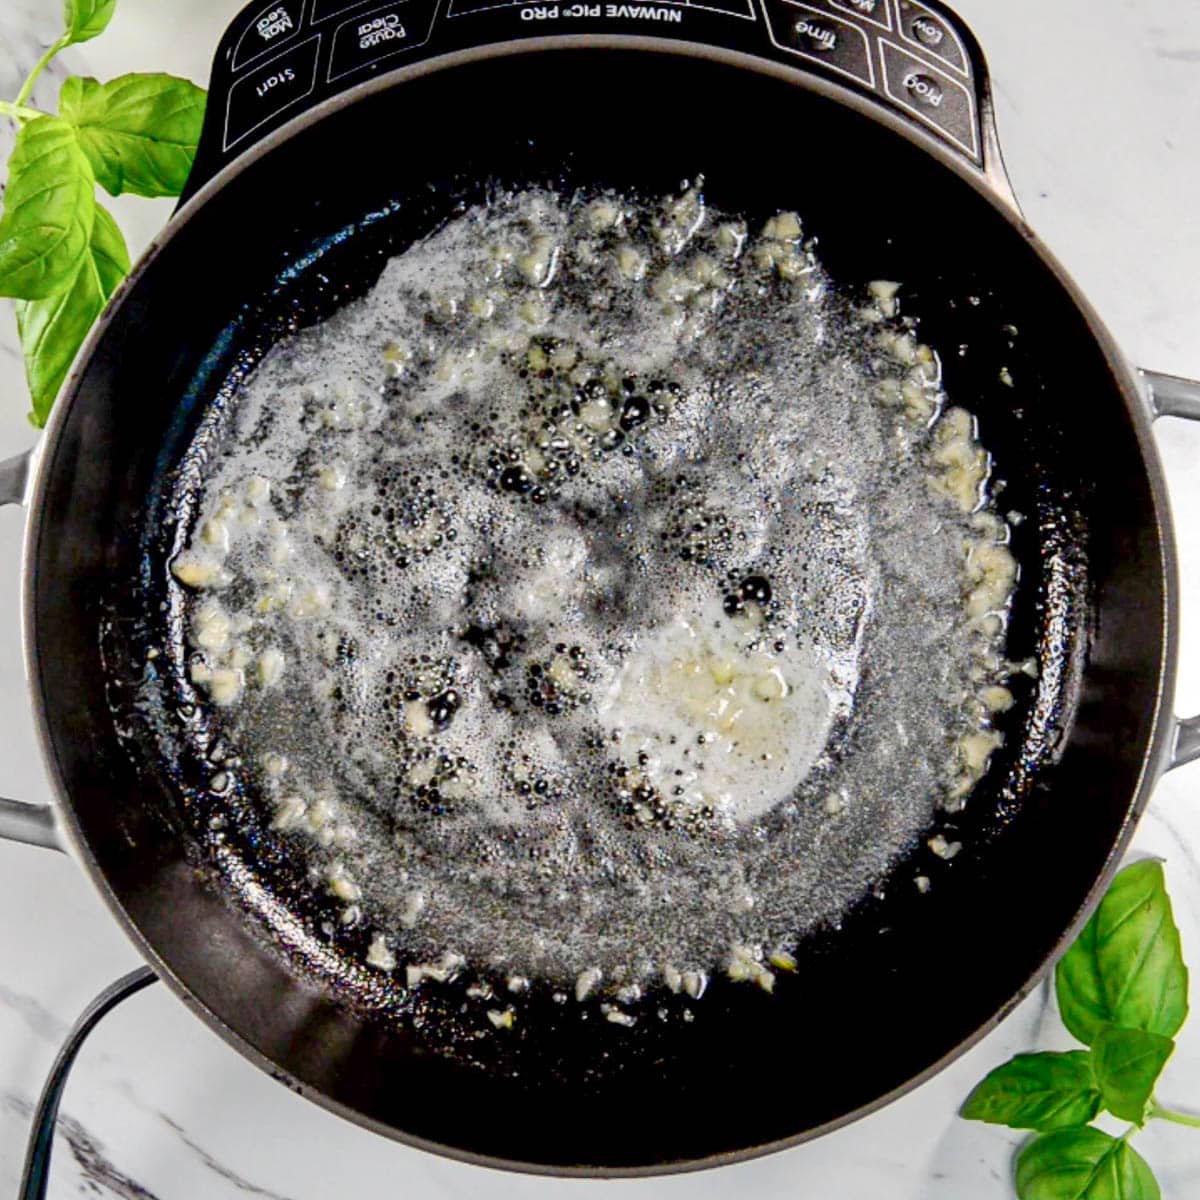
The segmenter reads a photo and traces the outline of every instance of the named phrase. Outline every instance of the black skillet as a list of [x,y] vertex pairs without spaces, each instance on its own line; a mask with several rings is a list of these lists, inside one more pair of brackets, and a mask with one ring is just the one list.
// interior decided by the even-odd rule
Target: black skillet
[[[1158,414],[1200,417],[1200,386],[1131,370],[1076,287],[1023,223],[1000,163],[983,60],[973,37],[945,9],[897,0],[712,0],[712,4],[480,4],[479,0],[405,0],[382,6],[336,0],[281,0],[245,10],[221,42],[191,197],[144,257],[88,342],[35,457],[0,467],[4,499],[30,504],[24,563],[24,629],[31,697],[56,798],[49,810],[2,802],[0,833],[69,850],[152,966],[201,1018],[283,1084],[378,1132],[474,1162],[548,1172],[632,1175],[692,1168],[759,1154],[830,1130],[913,1088],[993,1027],[1049,969],[1113,872],[1160,772],[1200,754],[1200,726],[1171,716],[1178,615],[1175,558],[1163,481],[1149,429]],[[772,995],[716,982],[690,1022],[644,1020],[630,1031],[590,1019],[536,991],[502,1050],[455,1051],[458,996],[450,986],[398,1005],[313,962],[314,914],[274,940],[262,931],[281,911],[248,888],[249,844],[196,844],[178,815],[194,798],[186,758],[164,771],[142,723],[113,721],[141,680],[146,648],[171,632],[160,608],[167,502],[178,457],[214,390],[282,335],[368,288],[386,259],[498,182],[593,186],[657,194],[702,171],[713,203],[760,218],[783,206],[800,210],[830,272],[850,289],[881,275],[905,281],[906,310],[943,355],[948,394],[974,411],[1008,488],[1005,503],[1029,516],[1014,538],[1023,573],[1008,651],[1040,664],[1007,719],[1007,745],[950,832],[967,847],[948,865],[917,848],[843,926],[802,946],[800,970]],[[917,869],[935,880],[927,897],[910,885]]]

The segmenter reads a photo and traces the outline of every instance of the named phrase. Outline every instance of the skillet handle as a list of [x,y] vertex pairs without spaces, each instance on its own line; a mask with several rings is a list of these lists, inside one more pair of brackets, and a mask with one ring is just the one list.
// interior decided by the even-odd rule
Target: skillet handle
[[[0,797],[0,838],[60,850],[66,850],[57,829],[54,812],[52,806],[28,804]],[[25,504],[36,448],[0,461],[0,505]]]
[[1186,719],[1176,719],[1176,734],[1171,756],[1166,770],[1170,770],[1200,758],[1200,716]]
[[1195,381],[1176,376],[1143,370],[1139,372],[1144,382],[1152,420],[1167,415],[1200,422],[1200,381]]
[[0,505],[24,505],[32,471],[34,450],[32,449],[0,461]]
[[[1142,370],[1141,374],[1144,384],[1150,415],[1154,421],[1165,415],[1200,422],[1200,382],[1155,372]],[[1175,732],[1166,769],[1170,770],[1200,758],[1200,716],[1189,718],[1177,718]]]

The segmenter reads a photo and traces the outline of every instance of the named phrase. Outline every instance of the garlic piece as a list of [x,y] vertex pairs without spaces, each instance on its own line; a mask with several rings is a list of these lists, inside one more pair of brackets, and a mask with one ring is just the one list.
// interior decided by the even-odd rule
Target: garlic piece
[[384,934],[376,933],[368,948],[366,959],[368,964],[379,968],[385,971],[392,971],[396,965],[396,959],[394,954],[388,946]]
[[341,490],[347,482],[347,473],[345,467],[336,463],[322,466],[318,469],[317,474],[318,483],[323,490],[331,492]]
[[299,827],[303,824],[307,806],[306,802],[301,796],[289,795],[280,800],[277,804],[274,817],[271,823],[271,828],[280,831],[284,831]]
[[354,902],[361,898],[361,889],[350,877],[344,864],[339,860],[330,867],[327,873],[327,879],[330,892],[339,899],[348,902]]
[[406,730],[414,736],[421,737],[427,736],[434,732],[434,723],[429,713],[428,707],[422,699],[405,704],[404,721]]
[[281,678],[285,664],[285,658],[282,652],[276,647],[268,647],[260,654],[257,665],[257,681],[262,688],[269,688],[275,686]]
[[762,234],[764,238],[782,241],[794,241],[801,236],[802,229],[800,220],[796,213],[789,211],[785,211],[777,214],[766,222]]
[[584,1002],[599,983],[602,977],[602,973],[599,968],[591,967],[581,972],[577,977],[575,983],[575,997],[578,1002]]
[[207,684],[210,696],[215,704],[224,707],[232,705],[241,697],[244,685],[244,676],[241,670],[220,668],[213,670]]
[[186,586],[198,589],[225,587],[231,580],[229,573],[219,564],[189,551],[185,551],[176,557],[170,567],[172,573],[178,581]]

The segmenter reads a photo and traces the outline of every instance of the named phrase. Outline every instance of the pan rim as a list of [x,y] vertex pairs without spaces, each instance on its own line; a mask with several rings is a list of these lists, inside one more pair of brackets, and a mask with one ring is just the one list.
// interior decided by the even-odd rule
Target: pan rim
[[[802,70],[745,53],[677,39],[611,34],[579,34],[513,40],[437,56],[365,82],[298,115],[224,167],[175,212],[138,261],[86,339],[48,423],[34,469],[22,550],[21,618],[23,655],[39,748],[51,784],[58,826],[70,851],[139,952],[186,1007],[249,1061],[289,1088],[340,1117],[394,1141],[472,1165],[534,1175],[583,1178],[641,1178],[728,1166],[799,1145],[844,1127],[887,1106],[931,1079],[990,1033],[1043,980],[1081,928],[1119,866],[1168,756],[1174,718],[1167,705],[1174,695],[1179,635],[1177,554],[1165,477],[1151,431],[1151,416],[1137,373],[1079,286],[1009,202],[981,172],[965,163],[925,132],[857,93]],[[506,1159],[415,1136],[364,1114],[284,1071],[192,993],[187,984],[168,967],[127,914],[91,852],[77,822],[51,738],[36,642],[35,615],[35,564],[42,528],[43,502],[56,460],[59,437],[75,406],[87,364],[128,297],[167,246],[213,196],[270,152],[319,122],[365,98],[426,75],[500,57],[564,50],[612,48],[707,59],[766,75],[844,104],[927,152],[981,195],[1022,238],[1067,294],[1099,348],[1131,418],[1151,494],[1162,572],[1163,622],[1152,724],[1125,822],[1102,869],[1071,922],[1037,971],[982,1025],[921,1072],[876,1099],[819,1126],[782,1138],[700,1158],[630,1166],[560,1165]]]

